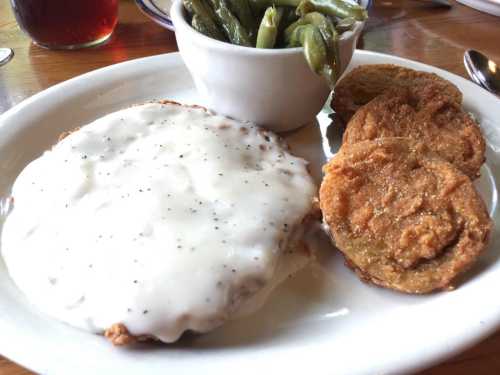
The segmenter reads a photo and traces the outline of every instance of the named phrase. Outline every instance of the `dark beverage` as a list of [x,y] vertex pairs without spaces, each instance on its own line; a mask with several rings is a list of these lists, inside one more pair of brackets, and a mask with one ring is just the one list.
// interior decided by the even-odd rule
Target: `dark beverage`
[[29,34],[33,41],[42,46],[50,48],[78,48],[97,44],[106,40],[111,34],[117,22],[118,0],[11,0],[13,10],[20,27]]

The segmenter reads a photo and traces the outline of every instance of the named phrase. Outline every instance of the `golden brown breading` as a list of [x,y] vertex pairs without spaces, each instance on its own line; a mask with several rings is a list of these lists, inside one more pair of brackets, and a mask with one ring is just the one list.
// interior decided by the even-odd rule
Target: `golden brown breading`
[[152,341],[158,341],[153,336],[149,335],[140,335],[136,336],[132,335],[124,324],[120,323],[116,323],[109,328],[105,330],[104,335],[113,345],[118,346],[122,346],[129,345],[133,344],[137,342]]
[[478,177],[480,168],[485,159],[485,143],[479,127],[475,122],[458,104],[446,97],[437,94],[432,101],[426,101],[414,95],[412,90],[401,88],[387,91],[359,109],[349,122],[343,137],[343,143],[351,143],[385,137],[409,137],[423,142],[441,157],[453,164],[472,179]]
[[334,99],[331,105],[343,121],[347,124],[358,108],[367,103],[390,88],[406,87],[411,89],[414,93],[414,95],[426,100],[431,100],[437,93],[449,98],[458,104],[462,103],[462,95],[458,88],[450,82],[433,73],[421,72],[395,65],[389,64],[375,64],[373,65],[363,65],[354,69],[343,78],[336,86],[334,92]]
[[325,222],[337,246],[346,257],[348,265],[356,269],[361,278],[381,286],[409,293],[426,293],[438,289],[448,288],[457,275],[469,268],[486,246],[492,224],[483,202],[473,187],[469,178],[449,163],[431,154],[423,145],[406,138],[383,138],[375,140],[343,145],[339,153],[324,167],[325,177],[320,189],[320,204]]
[[104,332],[104,336],[116,346],[120,346],[129,345],[136,342],[137,338],[129,333],[129,332],[125,325],[120,323],[116,323],[118,324],[114,324]]

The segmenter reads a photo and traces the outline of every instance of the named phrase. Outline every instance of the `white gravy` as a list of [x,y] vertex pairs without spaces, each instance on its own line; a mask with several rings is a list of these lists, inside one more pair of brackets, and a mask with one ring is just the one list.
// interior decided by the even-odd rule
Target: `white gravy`
[[2,252],[11,277],[32,303],[46,313],[70,324],[99,334],[115,323],[123,323],[133,335],[151,335],[165,342],[176,341],[185,330],[207,332],[223,323],[260,290],[268,288],[284,253],[287,238],[310,210],[316,188],[306,169],[306,162],[287,153],[279,144],[276,137],[253,126],[210,114],[201,109],[156,103],[136,106],[110,114],[72,133],[27,166],[18,177],[12,189],[13,209],[5,222],[2,237]]

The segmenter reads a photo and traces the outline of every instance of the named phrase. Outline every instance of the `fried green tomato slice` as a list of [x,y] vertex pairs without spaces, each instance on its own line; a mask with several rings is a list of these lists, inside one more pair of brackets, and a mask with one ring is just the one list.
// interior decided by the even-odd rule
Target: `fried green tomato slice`
[[346,125],[359,107],[367,103],[390,88],[406,87],[412,89],[415,95],[419,96],[424,100],[431,100],[437,93],[448,97],[459,105],[462,101],[462,95],[459,89],[455,85],[435,74],[426,72],[409,69],[401,66],[390,64],[373,64],[359,66],[347,74],[336,86],[334,92],[334,99],[331,105]]
[[456,277],[471,266],[486,247],[492,225],[484,204],[468,177],[462,173],[451,164],[429,152],[422,143],[417,143],[407,138],[384,138],[371,141],[343,145],[340,151],[324,168],[325,177],[320,188],[320,205],[325,226],[338,248],[344,255],[347,263],[363,280],[402,292],[419,294],[452,287]]
[[436,95],[432,101],[423,101],[411,90],[404,88],[388,90],[359,109],[348,124],[343,137],[343,143],[356,143],[360,141],[386,137],[408,137],[425,143],[429,149],[456,166],[460,170],[472,179],[478,177],[480,169],[485,159],[485,142],[478,125],[460,106],[446,96]]

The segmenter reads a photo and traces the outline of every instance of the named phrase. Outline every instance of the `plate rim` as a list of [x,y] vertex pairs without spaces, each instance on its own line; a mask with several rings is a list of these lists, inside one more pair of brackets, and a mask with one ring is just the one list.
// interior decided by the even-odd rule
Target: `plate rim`
[[[127,61],[91,71],[50,87],[24,100],[1,115],[0,116],[0,132],[15,130],[15,126],[10,127],[8,119],[13,116],[18,112],[42,99],[46,96],[50,96],[54,91],[58,91],[74,84],[74,82],[88,78],[95,75],[104,75],[111,72],[132,69],[137,66],[146,66],[160,60],[164,62],[164,58],[170,60],[169,66],[184,65],[179,52],[175,52],[140,58]],[[417,363],[408,363],[403,367],[394,368],[394,367],[388,369],[389,372],[402,371],[418,371],[445,360],[471,347],[495,331],[500,327],[500,314],[497,314],[496,319],[492,319],[482,326],[477,327],[473,336],[468,336],[460,342],[450,345],[445,349],[426,356],[425,358]],[[370,51],[355,50],[355,54],[362,58],[374,58],[389,59],[391,63],[400,63],[407,66],[412,65],[417,69],[430,70],[459,81],[466,86],[471,87],[480,88],[485,95],[491,100],[499,101],[495,96],[474,83],[460,76],[442,69],[423,63],[392,55]],[[7,345],[0,340],[0,345],[2,348],[2,355],[4,355],[12,361],[21,365],[34,371],[40,371],[40,368],[34,368],[27,362],[22,360],[23,355],[19,356],[4,354]],[[7,350],[7,352],[15,352],[16,350]]]

